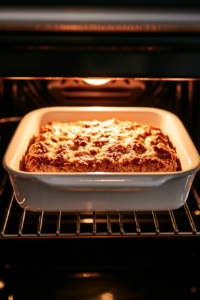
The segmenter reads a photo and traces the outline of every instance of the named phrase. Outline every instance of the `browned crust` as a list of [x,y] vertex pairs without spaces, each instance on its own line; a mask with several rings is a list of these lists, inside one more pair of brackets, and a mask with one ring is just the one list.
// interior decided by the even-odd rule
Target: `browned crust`
[[66,123],[52,122],[41,126],[40,134],[36,139],[34,144],[32,144],[25,159],[25,170],[29,172],[172,172],[177,171],[178,167],[177,160],[178,158],[174,150],[170,146],[168,138],[164,135],[160,129],[151,125],[144,125],[129,121],[124,122],[113,119],[102,122],[98,121],[81,121],[74,123]]

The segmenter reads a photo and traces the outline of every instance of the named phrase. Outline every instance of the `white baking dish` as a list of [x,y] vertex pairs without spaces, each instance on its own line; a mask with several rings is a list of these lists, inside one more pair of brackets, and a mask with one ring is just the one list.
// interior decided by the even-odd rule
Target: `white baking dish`
[[[16,199],[20,206],[32,211],[97,211],[101,210],[105,211],[158,210],[176,209],[182,206],[186,201],[194,178],[196,173],[199,168],[199,155],[192,141],[180,120],[174,115],[169,112],[163,110],[150,108],[114,108],[92,107],[87,108],[77,107],[53,107],[35,110],[25,116],[20,123],[11,141],[5,154],[3,163],[5,168],[8,172],[15,192]],[[60,173],[29,173],[23,171],[24,156],[28,148],[34,137],[38,135],[41,124],[51,121],[70,122],[80,120],[105,120],[112,118],[117,118],[121,120],[125,120],[130,119],[145,124],[151,124],[160,127],[173,143],[180,159],[182,167],[182,171],[171,173]]]

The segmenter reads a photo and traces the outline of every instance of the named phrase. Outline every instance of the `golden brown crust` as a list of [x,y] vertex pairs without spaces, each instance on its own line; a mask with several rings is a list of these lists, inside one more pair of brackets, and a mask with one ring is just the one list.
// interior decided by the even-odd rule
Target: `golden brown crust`
[[178,167],[177,160],[178,159],[174,149],[171,148],[168,139],[159,128],[151,125],[143,125],[130,121],[121,121],[114,119],[102,122],[98,121],[81,121],[73,123],[66,123],[52,122],[41,126],[40,135],[36,138],[35,143],[30,146],[29,152],[25,159],[25,170],[29,172],[172,172],[177,171]]

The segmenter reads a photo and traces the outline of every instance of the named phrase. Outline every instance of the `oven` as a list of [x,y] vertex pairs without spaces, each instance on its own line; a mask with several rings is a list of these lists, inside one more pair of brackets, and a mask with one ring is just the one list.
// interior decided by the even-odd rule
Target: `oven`
[[[28,113],[36,109],[48,107],[112,107],[147,107],[164,109],[177,115],[183,123],[196,147],[200,153],[200,8],[198,3],[184,1],[163,1],[162,7],[156,1],[146,2],[118,1],[114,4],[109,1],[98,1],[92,6],[88,0],[80,7],[81,1],[70,2],[36,1],[28,3],[20,1],[18,6],[8,6],[12,1],[3,1],[0,7],[0,144],[1,160],[21,118]],[[154,211],[107,211],[35,212],[23,209],[18,205],[7,173],[1,165],[0,206],[0,299],[78,299],[105,300],[128,299],[175,299],[179,296],[183,299],[198,298],[200,286],[198,279],[200,240],[200,174],[198,170],[190,191],[187,202],[178,210]]]

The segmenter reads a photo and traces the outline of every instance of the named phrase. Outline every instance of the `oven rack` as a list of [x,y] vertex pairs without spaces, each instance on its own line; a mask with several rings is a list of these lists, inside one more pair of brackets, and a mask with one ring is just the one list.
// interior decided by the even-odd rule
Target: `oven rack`
[[[198,231],[195,223],[199,223],[200,219],[200,199],[193,184],[190,195],[195,201],[196,209],[192,213],[186,201],[184,208],[174,211],[158,212],[154,211],[150,212],[142,212],[144,215],[141,220],[139,216],[140,212],[135,211],[131,212],[87,212],[55,213],[47,213],[43,212],[39,213],[29,212],[19,207],[14,199],[14,193],[12,190],[1,228],[1,239],[18,238],[75,238],[116,237],[147,237],[200,236],[200,229]],[[38,216],[37,227],[34,233],[23,233],[24,224],[26,224],[27,214]],[[56,228],[49,233],[43,232],[43,221],[46,214],[50,218],[49,223]],[[160,228],[159,218],[161,223],[165,222],[168,214],[172,230],[163,232]],[[18,230],[16,227],[13,232],[6,233],[7,225],[10,220],[12,222],[13,215],[18,224]],[[141,229],[141,223],[147,223],[152,221],[155,230],[149,232]],[[75,225],[73,231],[65,233],[62,231],[63,213],[65,217],[64,223],[70,226]],[[179,219],[183,222],[189,224],[189,230],[185,231],[180,231],[178,224]],[[2,195],[8,179],[8,175],[6,173],[0,187],[0,196]],[[81,230],[82,224],[91,224],[91,231],[85,232]],[[132,230],[127,232],[123,227],[128,223],[133,225],[134,222],[136,226],[131,226]],[[100,224],[105,224],[107,229],[102,232],[98,228]],[[113,224],[117,224],[119,228],[118,232],[112,230]],[[194,215],[197,222],[194,222],[194,219],[192,215]],[[11,209],[14,205],[18,208]],[[162,218],[159,217],[161,213]]]

